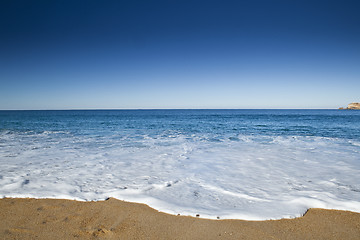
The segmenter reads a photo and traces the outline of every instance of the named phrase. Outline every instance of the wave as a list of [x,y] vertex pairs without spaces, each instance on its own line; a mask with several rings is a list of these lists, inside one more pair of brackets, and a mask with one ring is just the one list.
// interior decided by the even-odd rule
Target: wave
[[360,173],[360,145],[357,141],[337,138],[302,136],[286,136],[248,135],[229,133],[218,135],[197,133],[189,135],[178,131],[159,132],[155,134],[114,133],[93,135],[59,131],[45,131],[28,134],[17,132],[1,131],[0,138],[0,197],[11,197],[61,198],[83,200],[101,200],[111,197],[129,201],[142,202],[164,212],[212,218],[236,218],[252,220],[275,219],[301,216],[308,208],[315,207],[330,208],[360,212],[360,184],[357,180]]

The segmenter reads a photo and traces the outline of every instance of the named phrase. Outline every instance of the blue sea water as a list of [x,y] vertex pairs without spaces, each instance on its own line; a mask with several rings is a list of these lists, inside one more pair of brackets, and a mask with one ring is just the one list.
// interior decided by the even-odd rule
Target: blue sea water
[[291,135],[328,137],[360,140],[360,111],[320,110],[66,110],[64,111],[0,111],[0,131],[7,131],[40,133],[46,131],[63,131],[70,132],[75,135],[105,135],[117,132],[124,132],[137,134],[159,134],[169,131],[180,131],[185,134],[191,135],[195,133],[212,135],[221,138],[230,134],[285,136]]
[[360,111],[341,110],[81,110],[63,111],[0,111],[0,197],[43,197],[85,200],[100,200],[109,197],[145,203],[161,211],[215,218],[269,219],[301,216],[309,207],[319,207],[360,211]]

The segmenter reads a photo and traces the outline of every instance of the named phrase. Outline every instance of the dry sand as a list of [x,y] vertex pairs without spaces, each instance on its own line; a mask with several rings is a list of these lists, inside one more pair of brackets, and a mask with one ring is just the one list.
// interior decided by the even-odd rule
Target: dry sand
[[113,199],[95,202],[82,202],[67,200],[43,199],[16,199],[6,198],[0,200],[0,239],[360,239],[360,213],[333,210],[311,209],[302,218],[264,221],[218,220],[211,220],[182,216],[175,216],[159,212],[143,204],[130,203]]

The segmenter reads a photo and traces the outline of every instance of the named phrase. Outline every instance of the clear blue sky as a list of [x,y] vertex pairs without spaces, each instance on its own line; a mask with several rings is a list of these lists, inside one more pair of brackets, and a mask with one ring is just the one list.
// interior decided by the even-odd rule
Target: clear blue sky
[[304,0],[284,1],[273,0],[237,1],[186,0],[148,1],[95,1],[91,0],[77,1],[26,1],[8,0],[0,2],[0,109],[43,109],[140,108],[336,108],[360,99],[360,1],[337,0],[309,1]]

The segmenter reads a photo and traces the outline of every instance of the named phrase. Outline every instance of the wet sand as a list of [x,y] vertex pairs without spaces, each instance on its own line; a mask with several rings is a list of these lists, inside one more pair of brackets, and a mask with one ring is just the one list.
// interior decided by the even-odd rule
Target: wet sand
[[0,200],[0,239],[360,239],[360,213],[333,210],[311,209],[301,218],[264,221],[222,220],[210,220],[184,216],[175,216],[159,212],[143,204],[131,203],[113,199],[95,202],[81,202],[68,200],[4,198]]

